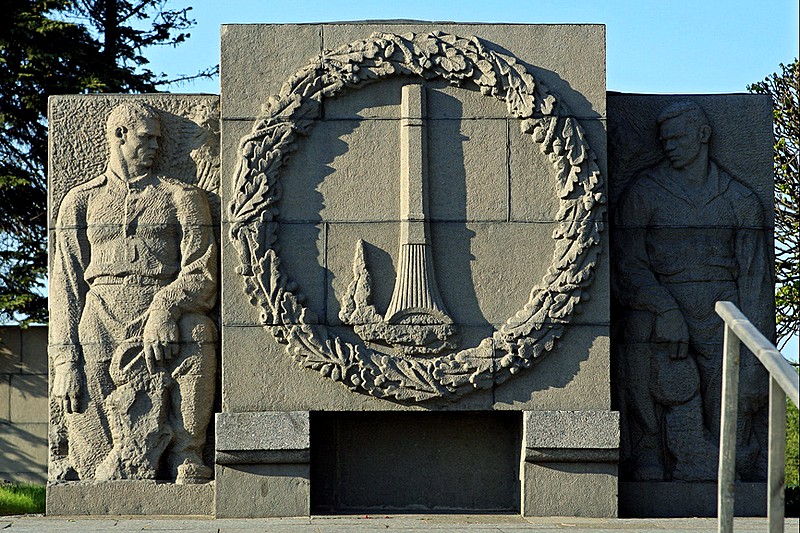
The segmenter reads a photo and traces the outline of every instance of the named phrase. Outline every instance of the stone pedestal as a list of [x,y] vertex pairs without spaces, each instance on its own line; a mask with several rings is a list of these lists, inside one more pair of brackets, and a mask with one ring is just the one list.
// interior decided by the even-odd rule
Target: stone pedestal
[[617,483],[619,452],[619,413],[611,411],[525,411],[523,415],[523,427],[524,457],[522,477],[522,515],[527,516],[572,516],[617,517]]
[[310,514],[310,493],[309,412],[256,412],[252,413],[219,413],[216,419],[216,469],[215,476],[218,484],[227,489],[217,492],[215,516],[219,517],[238,518],[281,516],[304,516]]

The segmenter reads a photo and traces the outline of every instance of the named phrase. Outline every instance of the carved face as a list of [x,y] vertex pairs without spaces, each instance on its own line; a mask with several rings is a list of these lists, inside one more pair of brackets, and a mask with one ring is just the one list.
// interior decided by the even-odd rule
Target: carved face
[[677,169],[685,168],[697,159],[710,136],[710,127],[706,125],[699,125],[687,115],[681,115],[667,120],[660,125],[660,138],[664,151],[673,167]]
[[158,140],[160,136],[160,126],[157,120],[149,118],[144,118],[135,122],[122,132],[120,147],[121,156],[131,170],[143,172],[152,167],[158,148]]

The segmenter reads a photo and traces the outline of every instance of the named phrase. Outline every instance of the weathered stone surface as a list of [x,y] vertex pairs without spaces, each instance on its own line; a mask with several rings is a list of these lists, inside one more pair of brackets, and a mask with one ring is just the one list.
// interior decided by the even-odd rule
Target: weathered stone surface
[[51,480],[168,479],[182,484],[209,481],[213,471],[203,463],[203,448],[214,399],[216,362],[216,326],[210,314],[216,300],[217,259],[215,221],[219,221],[218,206],[219,173],[218,98],[209,96],[57,97],[50,100],[51,155],[50,170],[51,271],[50,286],[50,355],[53,371],[51,420],[54,438]]
[[[619,486],[620,516],[641,518],[654,517],[664,518],[685,517],[716,517],[718,512],[717,501],[718,488],[716,483],[633,482],[620,481]],[[767,496],[766,483],[736,482],[734,502],[736,516],[766,516],[767,512],[766,500]]]
[[523,438],[524,446],[528,448],[584,448],[589,449],[618,448],[620,439],[619,418],[619,413],[615,411],[524,411],[523,416]]
[[[509,138],[510,220],[524,222],[551,222],[556,220],[559,208],[557,183],[551,177],[553,171],[552,162],[540,152],[539,146],[516,128],[509,127]],[[606,121],[597,119],[580,121],[589,142],[598,157],[597,162],[602,174],[606,175],[607,162],[606,145]]]
[[[492,409],[493,390],[489,389],[479,390],[456,402],[442,400],[420,405],[390,402],[362,394],[354,394],[345,387],[316,372],[304,372],[286,352],[285,346],[277,343],[269,332],[259,326],[239,327],[230,326],[225,329],[222,348],[226,356],[222,377],[222,412],[246,412],[271,410],[302,411],[426,410],[471,411]],[[476,342],[491,332],[491,327],[461,331],[467,341]],[[329,328],[337,335],[352,342],[357,340],[351,328]],[[257,358],[270,364],[253,363],[253,346],[257,346]],[[557,402],[555,390],[552,402]]]
[[9,421],[10,413],[10,389],[9,384],[12,376],[9,374],[0,374],[0,422],[5,422]]
[[47,477],[47,429],[48,411],[47,348],[46,344],[47,328],[42,326],[33,326],[23,329],[17,326],[2,326],[0,332],[0,417],[0,479],[18,483],[43,483]]
[[214,483],[187,485],[179,485],[143,480],[118,480],[99,482],[72,482],[52,483],[48,484],[46,506],[48,515],[63,516],[94,515],[214,515]]
[[306,516],[310,515],[310,476],[308,464],[270,464],[268,465],[238,465],[234,467],[217,465],[216,470],[217,491],[216,496],[216,517],[221,518],[279,517]]
[[[282,342],[285,337],[291,355],[299,364],[377,397],[390,396],[402,401],[449,397],[492,385],[496,364],[502,381],[520,368],[530,366],[531,354],[549,350],[559,334],[540,324],[571,321],[579,300],[590,298],[588,270],[597,262],[593,247],[601,243],[603,187],[600,170],[570,107],[570,99],[550,95],[543,84],[536,85],[517,59],[501,57],[497,44],[482,44],[443,33],[377,34],[325,53],[273,99],[242,144],[230,206],[231,234],[239,252],[237,269],[245,276],[247,298],[258,307],[258,323],[267,324]],[[409,160],[425,161],[419,172],[430,171],[430,203],[414,213],[408,227],[429,227],[420,246],[431,246],[434,266],[421,260],[419,273],[405,281],[407,261],[396,261],[398,273],[379,268],[376,297],[390,284],[392,301],[401,301],[402,292],[417,284],[435,309],[448,308],[446,291],[437,302],[433,281],[443,276],[436,262],[436,231],[445,219],[507,222],[510,212],[508,132],[513,122],[542,146],[539,157],[550,158],[554,180],[562,180],[560,214],[552,235],[553,253],[535,254],[546,259],[531,286],[521,290],[521,309],[502,308],[499,319],[453,317],[453,328],[482,326],[507,320],[496,335],[477,346],[461,346],[427,361],[412,361],[399,354],[416,355],[395,345],[388,337],[399,339],[391,332],[380,333],[372,319],[355,327],[367,343],[389,344],[396,352],[341,341],[316,325],[318,303],[310,302],[283,269],[282,251],[272,246],[279,238],[283,224],[295,206],[312,206],[298,221],[331,221],[320,233],[325,240],[324,254],[317,253],[317,265],[332,272],[332,281],[352,279],[353,248],[361,235],[332,254],[335,227],[385,221],[387,227],[405,227],[394,213],[410,192],[416,194],[416,181],[400,181],[399,192],[392,194],[398,178],[386,179],[385,165],[372,163],[376,158],[401,172]],[[422,74],[426,79],[468,84],[506,100],[506,117],[472,119],[449,119],[460,106],[456,92],[439,95],[434,85],[426,104],[441,106],[408,127],[423,126],[430,146],[414,148],[417,137],[394,133],[404,120],[417,120],[392,114],[354,113],[353,101],[344,103],[333,121],[325,113],[325,103],[344,93],[344,85],[356,90],[379,77],[379,83],[399,72]],[[463,173],[465,186],[464,209],[440,202],[449,180],[459,183]],[[340,315],[332,300],[342,295],[332,286],[324,291],[325,322],[335,325]],[[315,132],[338,127],[348,128],[329,144],[314,139]],[[389,103],[366,92],[365,105],[383,112]],[[433,144],[449,137],[436,129],[457,127],[459,139],[441,146]],[[378,249],[389,255],[397,245],[390,228],[381,238],[388,243]],[[426,346],[424,350],[450,350],[447,332],[434,333],[443,346]],[[603,35],[600,27],[581,34],[587,45]],[[289,186],[309,182],[307,193],[293,198]],[[306,135],[302,143],[287,134],[289,124]],[[236,306],[245,299],[224,292],[223,302]],[[271,164],[295,152],[299,150],[283,169]],[[372,312],[373,319],[383,312],[395,316],[392,302],[386,309]],[[373,274],[368,258],[356,271]],[[345,25],[331,29],[345,33],[360,25]],[[358,319],[349,310],[342,315],[348,323]],[[302,160],[303,153],[319,161],[311,165]],[[435,327],[402,325],[408,331]],[[604,109],[602,95],[591,102]],[[564,39],[570,40],[572,28],[564,28]],[[398,165],[391,161],[406,150]],[[369,206],[377,217],[362,206],[366,198]],[[529,257],[521,257],[517,263],[523,266]],[[413,343],[428,343],[425,335]],[[399,218],[411,217],[400,208]],[[439,167],[435,154],[444,155]],[[412,244],[401,237],[401,247]],[[517,65],[509,70],[499,63]],[[454,170],[452,161],[465,167]],[[437,219],[436,203],[443,218]],[[539,245],[537,235],[529,239]],[[347,290],[349,281],[340,284]]]
[[[617,517],[617,465],[613,463],[551,463],[538,464],[523,462],[522,511],[523,516],[572,516]],[[553,487],[543,491],[542,487]]]
[[[774,334],[771,210],[772,166],[770,156],[772,143],[769,99],[757,96],[721,96],[715,97],[622,95],[612,98],[614,112],[609,116],[613,178],[611,189],[614,225],[612,259],[616,319],[617,388],[629,434],[623,438],[623,479],[632,480],[712,481],[717,477],[723,326],[713,307],[717,300],[734,301],[767,336]],[[741,480],[762,480],[766,474],[766,425],[767,373],[750,353],[742,353],[737,470]]]
[[21,362],[21,330],[17,327],[0,326],[0,373],[18,373]]
[[216,418],[216,450],[300,450],[309,448],[309,413],[304,411],[294,411],[292,412],[271,412],[217,413]]
[[220,76],[221,93],[220,98],[223,119],[238,118],[252,119],[259,115],[262,106],[270,96],[278,93],[281,85],[290,74],[301,68],[320,54],[322,46],[322,25],[313,24],[269,25],[270,32],[264,33],[264,25],[250,24],[222,24],[220,31],[221,43]]
[[30,326],[23,332],[21,337],[20,356],[21,361],[20,372],[28,374],[48,374],[48,331],[46,327],[40,326]]
[[611,408],[610,370],[606,357],[609,349],[608,326],[594,326],[573,324],[566,330],[554,352],[536,363],[535,371],[523,373],[495,388],[493,409],[529,410],[607,410]]
[[[525,66],[553,92],[562,96],[575,116],[597,118],[605,116],[605,26],[596,25],[448,24],[408,21],[379,24],[364,22],[337,24],[323,24],[323,48],[332,49],[343,44],[366,38],[373,32],[382,32],[402,34],[410,32],[423,33],[438,31],[466,37],[475,35],[488,42],[497,50],[504,53],[511,52],[522,61]],[[484,118],[505,118],[502,108],[493,108],[497,115],[492,116],[480,115]]]

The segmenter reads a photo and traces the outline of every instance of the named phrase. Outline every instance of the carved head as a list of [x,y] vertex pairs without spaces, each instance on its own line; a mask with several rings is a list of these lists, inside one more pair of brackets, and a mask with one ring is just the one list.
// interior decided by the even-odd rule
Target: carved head
[[707,153],[707,148],[712,132],[708,118],[702,108],[696,103],[689,101],[682,101],[669,106],[659,115],[658,119],[660,138],[664,151],[673,167],[677,169],[682,169],[697,160],[701,153]]
[[158,113],[151,107],[141,103],[127,103],[116,106],[109,114],[106,125],[106,132],[111,151],[111,160],[119,163],[132,176],[140,175],[147,172],[152,166],[158,149],[158,140],[160,136],[160,126]]

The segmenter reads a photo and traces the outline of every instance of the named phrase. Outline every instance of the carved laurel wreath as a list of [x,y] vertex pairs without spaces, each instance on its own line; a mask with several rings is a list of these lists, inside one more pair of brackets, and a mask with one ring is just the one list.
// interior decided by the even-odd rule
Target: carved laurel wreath
[[[245,292],[260,311],[260,323],[287,347],[288,354],[302,367],[313,369],[351,388],[379,397],[393,397],[400,400],[452,399],[479,388],[488,388],[531,366],[561,336],[579,301],[587,299],[599,248],[605,208],[602,177],[582,129],[564,106],[515,59],[484,47],[482,40],[435,32],[426,34],[373,33],[369,38],[324,53],[292,76],[282,87],[278,95],[269,98],[251,132],[242,138],[234,185],[234,198],[229,207],[232,221],[230,236],[238,251]],[[553,235],[555,246],[552,263],[539,285],[533,287],[528,302],[495,333],[475,347],[452,354],[424,360],[382,354],[329,335],[314,313],[303,305],[305,298],[284,272],[275,246],[279,224],[276,220],[281,192],[280,170],[295,147],[298,135],[307,137],[324,97],[332,97],[348,89],[357,89],[389,75],[420,76],[425,79],[442,78],[455,85],[472,84],[484,94],[505,101],[510,116],[519,119],[522,132],[531,136],[552,164],[559,189],[560,206]]]

